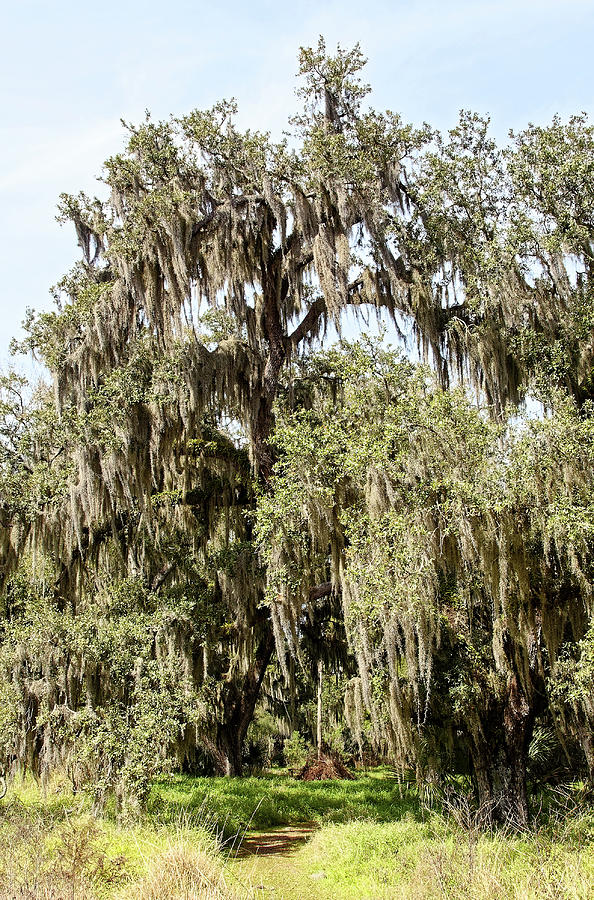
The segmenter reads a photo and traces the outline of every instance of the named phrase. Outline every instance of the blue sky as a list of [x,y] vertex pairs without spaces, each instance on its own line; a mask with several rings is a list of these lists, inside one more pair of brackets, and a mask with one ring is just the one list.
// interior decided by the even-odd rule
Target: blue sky
[[2,274],[0,330],[0,368],[9,364],[8,342],[17,333],[27,307],[46,308],[51,304],[49,288],[72,264],[78,252],[73,232],[54,223],[55,208],[59,192],[92,191],[104,159],[120,148],[123,138],[120,118],[137,122],[147,107],[158,118],[207,106],[222,97],[237,97],[243,125],[279,133],[297,104],[294,94],[298,46],[312,44],[323,34],[329,48],[359,41],[369,60],[365,77],[373,86],[372,104],[390,108],[417,124],[424,120],[444,129],[454,124],[460,107],[491,114],[495,134],[503,140],[509,129],[584,110],[594,117],[594,0],[441,0],[381,0],[283,3],[257,0],[250,2],[99,0],[95,5],[61,1],[13,0],[2,16],[0,151],[0,262]]

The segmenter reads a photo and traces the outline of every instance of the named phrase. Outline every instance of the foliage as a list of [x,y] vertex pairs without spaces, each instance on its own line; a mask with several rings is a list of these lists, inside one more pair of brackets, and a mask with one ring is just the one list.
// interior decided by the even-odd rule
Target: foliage
[[283,754],[287,768],[292,775],[296,775],[304,766],[310,751],[303,737],[297,732],[292,732],[289,738],[285,739],[283,747]]
[[[98,804],[114,790],[120,803],[133,799],[142,801],[154,774],[183,759],[184,734],[189,753],[192,746],[190,733],[202,719],[206,697],[196,693],[187,661],[179,654],[180,646],[172,640],[172,634],[199,630],[200,619],[189,598],[153,596],[135,581],[105,587],[87,608],[75,613],[54,608],[51,598],[36,595],[32,584],[20,615],[5,624],[0,662],[3,682],[15,697],[24,698],[25,714],[34,719],[34,727],[24,718],[19,704],[13,701],[11,718],[5,710],[4,761],[11,761],[14,753],[45,777],[57,766],[64,765],[76,790],[91,781]],[[26,587],[22,578],[11,581],[11,587]]]
[[[447,135],[407,124],[396,114],[370,108],[360,47],[328,54],[323,40],[299,53],[302,108],[285,139],[238,127],[234,101],[179,117],[127,126],[126,146],[104,164],[108,199],[62,195],[58,216],[74,225],[82,258],[55,288],[56,310],[28,317],[23,348],[47,366],[51,384],[32,390],[15,374],[0,379],[0,575],[4,616],[2,748],[8,759],[41,770],[91,759],[100,745],[109,763],[101,785],[141,796],[167,756],[196,771],[206,755],[219,773],[240,773],[248,730],[264,688],[272,716],[290,694],[288,732],[296,727],[296,698],[307,708],[319,659],[346,693],[346,731],[330,696],[328,723],[338,740],[371,741],[422,776],[471,768],[480,795],[526,822],[525,763],[534,722],[539,715],[578,742],[593,773],[592,715],[584,694],[563,692],[565,660],[587,660],[586,636],[591,618],[593,318],[592,286],[594,130],[583,115],[526,128],[501,149],[489,134],[489,121],[465,110]],[[366,343],[316,356],[312,351],[349,308],[356,316],[385,313],[403,342],[414,336],[427,369]],[[515,410],[531,391],[545,411],[533,422]]]
[[[474,775],[491,770],[490,781],[477,787],[496,804],[503,803],[505,775],[493,769],[513,768],[513,739],[527,748],[535,713],[544,709],[545,685],[554,674],[564,637],[580,639],[590,619],[594,435],[590,411],[559,398],[554,416],[497,426],[470,401],[462,389],[441,390],[427,369],[418,368],[376,344],[358,344],[327,352],[311,363],[334,387],[314,387],[310,409],[280,414],[275,435],[279,454],[273,491],[259,504],[259,538],[273,586],[270,602],[280,605],[288,639],[295,641],[304,605],[308,606],[310,585],[330,578],[341,597],[349,647],[358,660],[360,676],[351,683],[349,722],[355,727],[364,707],[371,715],[377,744],[386,739],[401,765],[442,773],[461,764],[456,760],[470,755]],[[517,714],[517,735],[512,735],[512,719]]]

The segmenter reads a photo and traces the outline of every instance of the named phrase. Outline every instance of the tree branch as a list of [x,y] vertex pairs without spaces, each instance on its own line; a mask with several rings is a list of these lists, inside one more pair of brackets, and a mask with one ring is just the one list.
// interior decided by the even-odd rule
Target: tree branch
[[331,595],[334,589],[332,582],[327,582],[310,589],[309,594],[309,601],[314,602],[318,600]]
[[292,347],[296,348],[305,337],[313,331],[319,319],[326,310],[326,303],[324,298],[321,294],[310,306],[306,314],[301,322],[295,329],[289,337],[289,341]]

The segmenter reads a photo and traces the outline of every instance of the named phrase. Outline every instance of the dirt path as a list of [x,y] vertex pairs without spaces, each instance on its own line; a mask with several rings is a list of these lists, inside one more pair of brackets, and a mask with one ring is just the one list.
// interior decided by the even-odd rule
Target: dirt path
[[237,854],[238,859],[256,855],[261,856],[274,856],[278,855],[287,857],[295,853],[310,836],[317,827],[316,823],[311,822],[298,825],[281,827],[265,832],[256,832],[248,833],[243,840]]
[[310,822],[297,825],[281,827],[263,832],[252,832],[247,834],[235,854],[230,866],[242,883],[251,885],[258,900],[303,900],[304,895],[310,900],[325,900],[327,895],[316,881],[303,872],[295,857],[318,826]]

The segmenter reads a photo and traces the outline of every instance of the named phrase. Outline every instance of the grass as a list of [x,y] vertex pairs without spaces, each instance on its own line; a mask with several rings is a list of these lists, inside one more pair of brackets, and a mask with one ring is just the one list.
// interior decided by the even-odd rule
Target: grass
[[573,838],[554,829],[544,829],[523,837],[501,831],[471,834],[437,816],[423,823],[406,819],[396,823],[351,822],[345,825],[331,825],[322,829],[313,837],[306,854],[301,850],[295,860],[305,882],[314,874],[323,874],[325,896],[339,900],[358,900],[402,897],[417,900],[448,898],[452,900],[533,900],[545,898],[573,898],[583,900],[594,896],[594,845],[592,841],[594,820],[588,812],[572,822]]
[[[302,783],[280,774],[244,779],[170,777],[154,783],[147,812],[141,820],[119,824],[113,816],[93,817],[89,798],[72,795],[65,785],[56,784],[44,794],[33,781],[13,786],[0,807],[0,900],[18,896],[22,900],[132,900],[244,900],[274,896],[286,900],[354,900],[400,898],[415,900],[538,900],[542,898],[580,900],[594,896],[594,811],[575,802],[555,805],[549,798],[539,826],[525,834],[478,828],[469,810],[447,816],[421,809],[415,794],[400,788],[386,770],[378,770],[348,782]],[[287,856],[235,858],[231,836],[247,828],[262,831],[305,821],[319,824],[309,841]]]
[[402,788],[386,769],[379,769],[359,776],[355,781],[300,782],[282,774],[269,774],[258,777],[234,779],[220,777],[198,778],[176,775],[155,782],[150,796],[148,808],[150,814],[164,823],[174,821],[180,816],[207,815],[213,826],[227,837],[248,828],[262,830],[277,826],[310,822],[322,824],[348,822],[354,819],[368,819],[380,822],[394,822],[406,815],[421,819],[421,810],[415,794]]
[[90,799],[83,795],[74,796],[65,785],[57,783],[44,792],[33,780],[14,785],[0,807],[0,900],[58,900],[194,900],[240,900],[253,896],[251,889],[240,884],[237,874],[230,870],[215,833],[207,825],[196,820],[186,821],[181,817],[166,826],[147,817],[137,822],[118,823],[114,818],[92,816]]
[[359,776],[355,781],[303,783],[278,774],[246,779],[193,779],[177,776],[155,783],[151,797],[152,814],[167,822],[177,816],[207,810],[212,822],[227,835],[249,827],[256,832],[300,822],[316,822],[320,826],[309,842],[290,856],[235,861],[236,868],[255,885],[261,884],[286,900],[297,900],[302,897],[347,900],[358,898],[451,898],[455,900],[550,898],[586,898],[594,896],[594,813],[578,804],[545,798],[541,826],[524,836],[505,830],[480,830],[469,812],[448,817],[421,809],[416,793],[401,788],[387,770],[379,770]]

